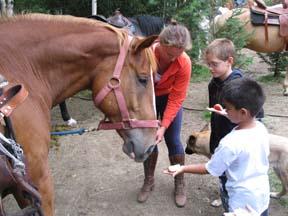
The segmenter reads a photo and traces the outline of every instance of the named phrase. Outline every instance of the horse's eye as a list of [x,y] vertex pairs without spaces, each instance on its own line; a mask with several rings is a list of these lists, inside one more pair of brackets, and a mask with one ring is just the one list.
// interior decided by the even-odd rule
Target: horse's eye
[[138,80],[142,85],[146,87],[148,82],[148,78],[146,77],[139,77]]

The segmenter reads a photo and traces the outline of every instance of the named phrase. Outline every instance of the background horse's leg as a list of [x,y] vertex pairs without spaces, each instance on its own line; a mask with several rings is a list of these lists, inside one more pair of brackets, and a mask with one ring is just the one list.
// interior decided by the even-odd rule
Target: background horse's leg
[[283,87],[284,91],[283,94],[284,96],[288,96],[288,66],[286,66],[286,73],[285,78],[283,83]]
[[5,215],[4,212],[4,211],[2,203],[2,198],[0,196],[0,215]]
[[67,124],[67,125],[71,126],[75,126],[77,123],[77,121],[71,117],[69,113],[67,108],[66,103],[64,100],[63,102],[59,104],[62,118]]

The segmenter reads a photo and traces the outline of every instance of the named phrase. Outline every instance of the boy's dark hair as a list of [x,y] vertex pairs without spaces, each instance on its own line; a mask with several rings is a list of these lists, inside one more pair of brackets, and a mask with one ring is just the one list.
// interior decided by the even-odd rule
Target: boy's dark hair
[[245,108],[245,109],[249,110],[250,114],[254,118],[261,109],[265,101],[265,96],[262,87],[255,81],[251,79],[245,78],[239,78],[241,79],[237,79],[229,81],[228,83],[224,85],[223,90],[221,96],[222,96],[222,100],[224,100],[232,104],[237,109]]

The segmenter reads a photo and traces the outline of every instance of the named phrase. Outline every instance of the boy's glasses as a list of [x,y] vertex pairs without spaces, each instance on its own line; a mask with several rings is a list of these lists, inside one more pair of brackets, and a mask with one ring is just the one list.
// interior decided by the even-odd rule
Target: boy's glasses
[[222,65],[220,64],[226,61],[221,61],[219,62],[213,62],[207,63],[209,62],[206,63],[209,68],[216,68],[220,66],[218,65]]

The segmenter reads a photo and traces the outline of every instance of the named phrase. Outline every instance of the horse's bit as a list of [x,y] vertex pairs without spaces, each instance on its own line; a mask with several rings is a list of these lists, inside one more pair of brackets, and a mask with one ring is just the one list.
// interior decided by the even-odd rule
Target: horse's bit
[[[121,83],[120,77],[121,73],[124,63],[128,50],[131,39],[130,37],[125,39],[123,46],[120,47],[120,51],[113,74],[109,81],[107,85],[103,87],[95,97],[94,102],[95,106],[99,106],[100,104],[110,91],[114,91],[116,98],[121,114],[122,118],[122,122],[114,122],[108,121],[106,116],[103,120],[101,120],[98,126],[98,130],[121,129],[145,128],[156,128],[160,125],[158,120],[143,120],[131,119],[127,107],[123,93],[121,90],[120,81]],[[111,83],[115,82],[116,84]]]

